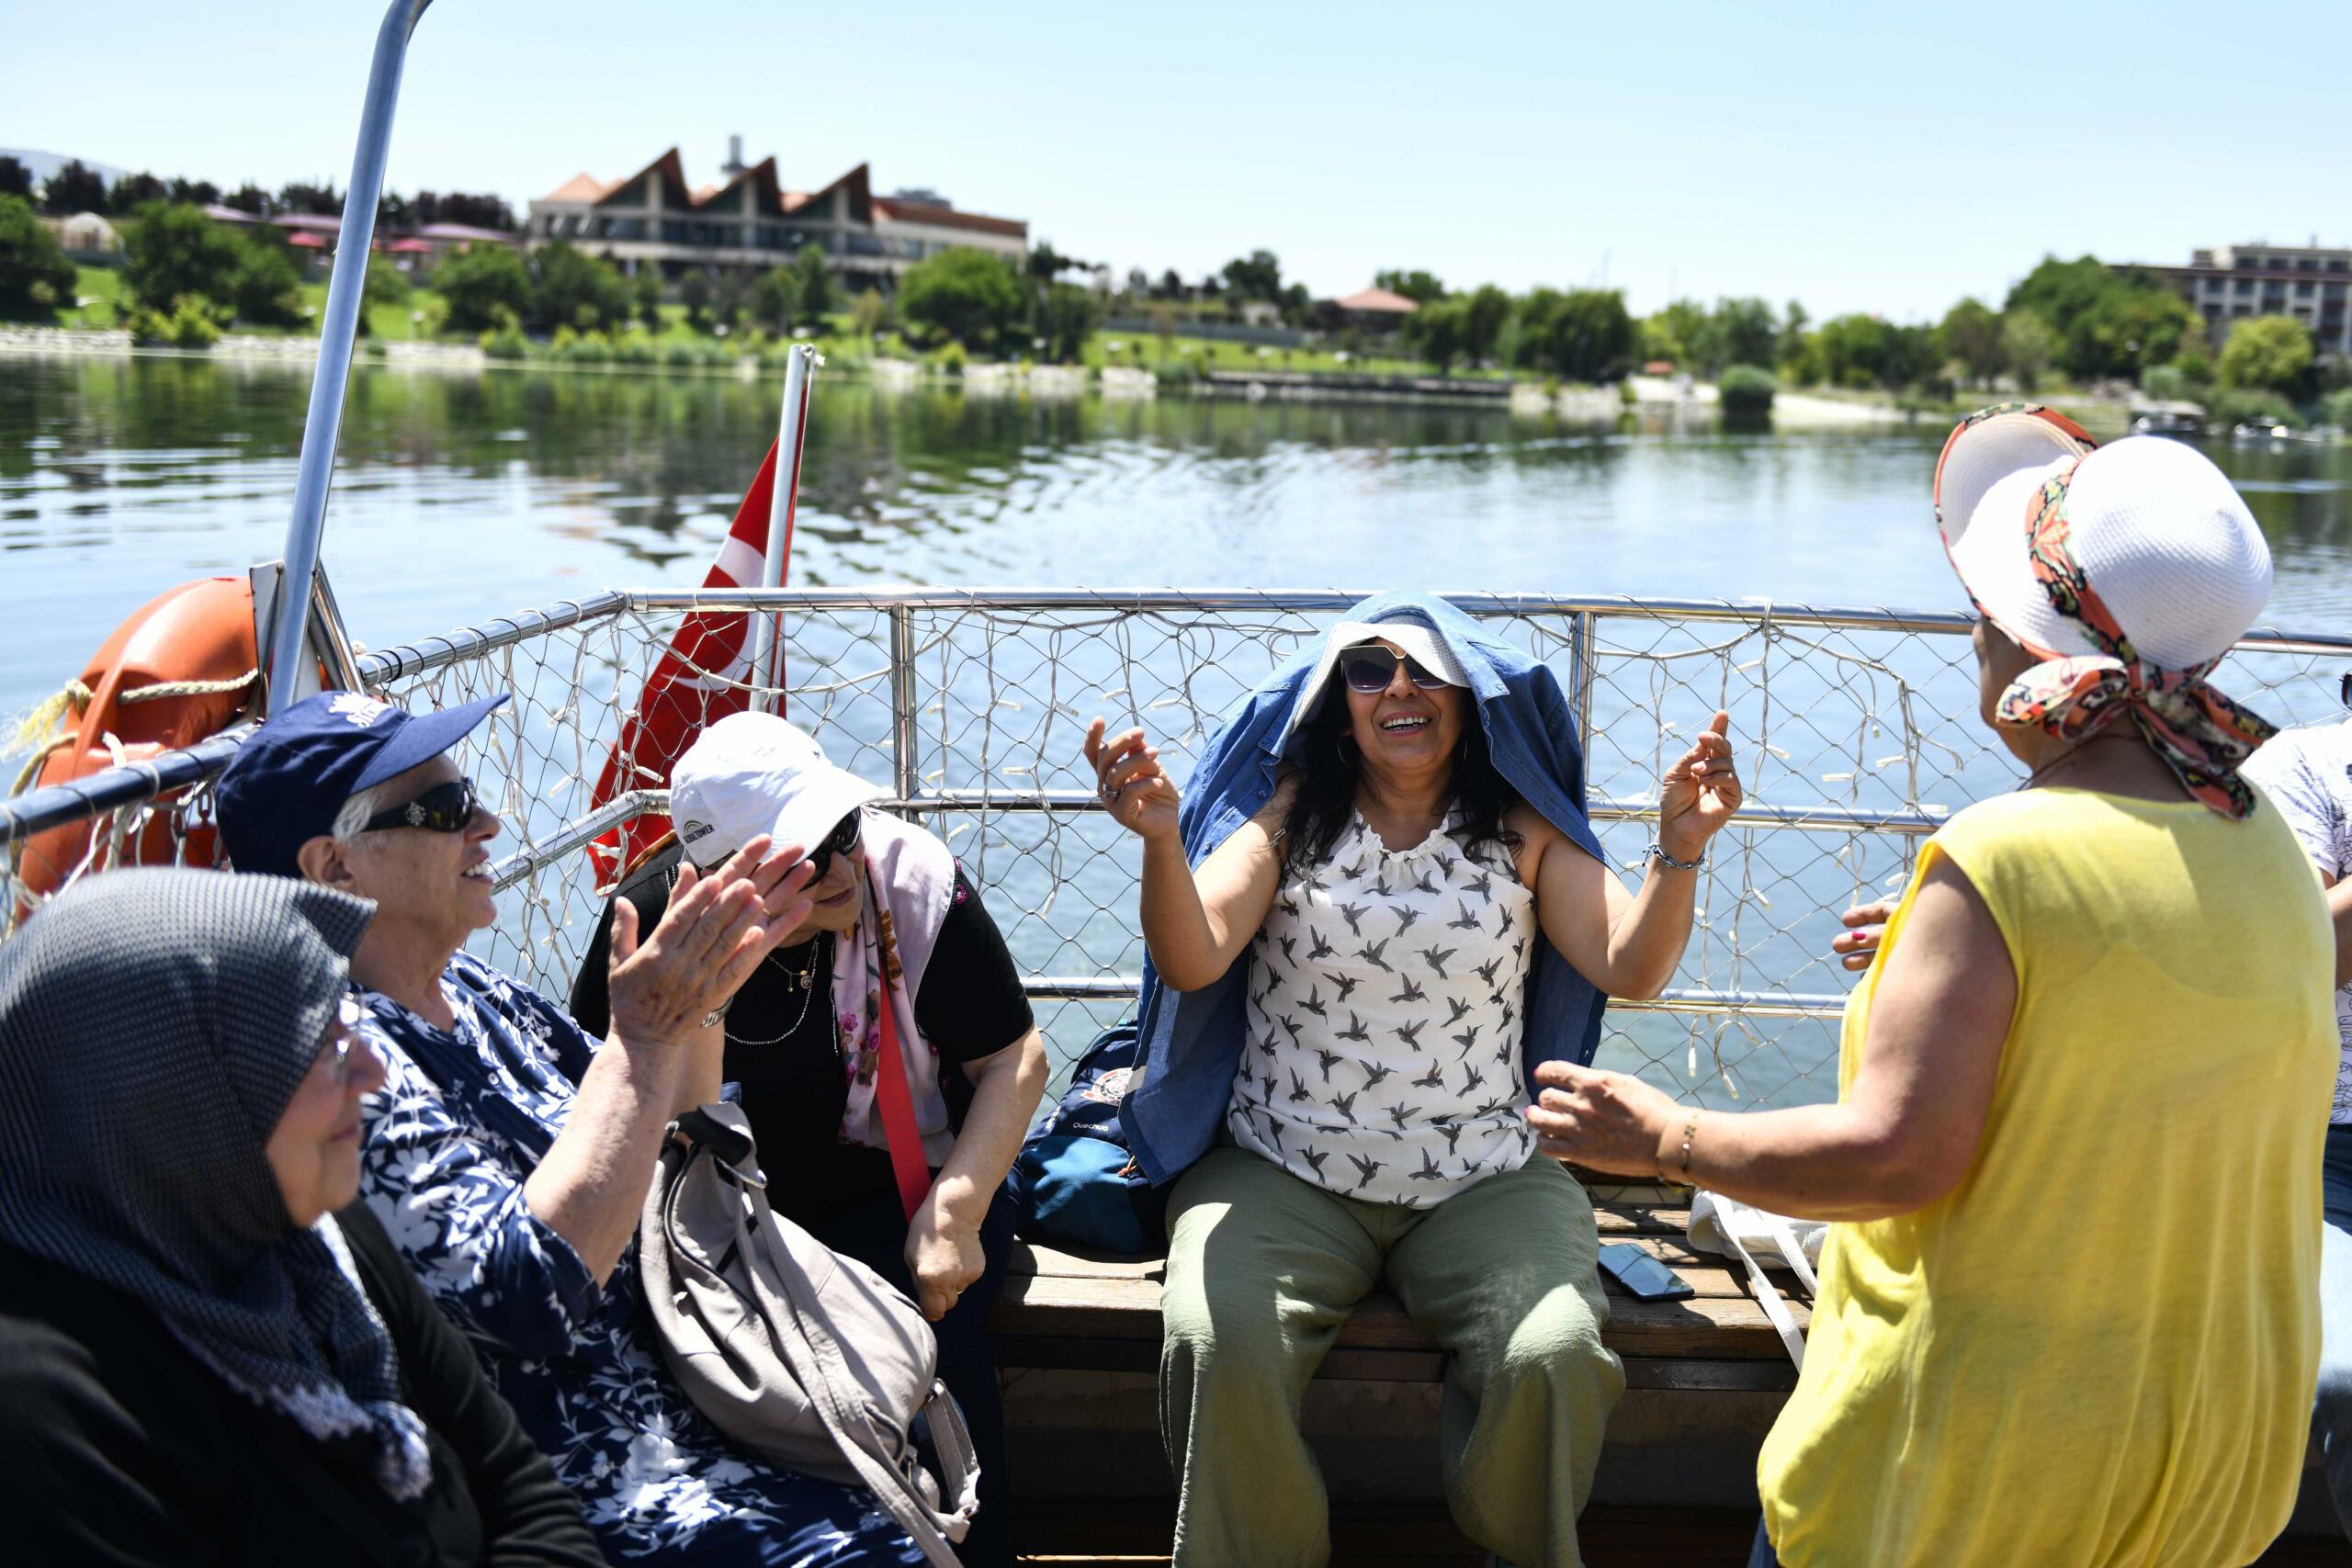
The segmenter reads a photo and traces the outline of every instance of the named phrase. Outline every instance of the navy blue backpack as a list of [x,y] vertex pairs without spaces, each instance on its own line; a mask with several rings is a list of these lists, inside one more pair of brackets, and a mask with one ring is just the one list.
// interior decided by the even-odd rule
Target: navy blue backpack
[[1135,1019],[1105,1029],[1091,1042],[1062,1099],[1041,1116],[1025,1139],[1013,1170],[1023,1218],[1019,1232],[1030,1241],[1136,1256],[1155,1256],[1165,1250],[1167,1192],[1151,1185],[1126,1148],[1119,1112],[1135,1077],[1138,1036]]

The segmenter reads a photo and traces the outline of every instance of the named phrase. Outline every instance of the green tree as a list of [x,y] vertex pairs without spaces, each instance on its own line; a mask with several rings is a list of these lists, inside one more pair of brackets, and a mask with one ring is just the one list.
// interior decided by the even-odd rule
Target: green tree
[[1081,355],[1087,339],[1099,324],[1102,315],[1101,304],[1091,290],[1077,284],[1057,282],[1048,287],[1040,299],[1037,315],[1038,335],[1046,340],[1045,357],[1059,363],[1074,363]]
[[1851,313],[1826,321],[1814,336],[1820,356],[1822,378],[1832,386],[1851,389],[1866,389],[1881,385],[1890,361],[1887,324],[1868,314]]
[[2189,330],[2202,320],[2186,299],[2159,286],[2131,286],[2118,282],[2076,318],[2065,336],[2063,358],[2069,374],[2082,379],[2119,377],[2135,378],[2146,368],[2171,361]]
[[1769,302],[1755,297],[1718,299],[1713,316],[1713,351],[1717,357],[1708,365],[1711,374],[1719,374],[1728,366],[1768,367],[1776,360],[1781,329],[1779,319]]
[[1805,353],[1807,348],[1809,316],[1804,306],[1792,299],[1787,306],[1775,357],[1776,361],[1784,363]]
[[870,338],[882,330],[888,321],[889,310],[888,302],[877,289],[869,287],[853,298],[851,308],[853,330],[859,337]]
[[1512,311],[1512,298],[1498,286],[1486,283],[1465,296],[1455,296],[1467,301],[1463,346],[1464,356],[1474,361],[1488,361],[1499,358],[1499,340]]
[[1618,290],[1576,290],[1564,293],[1537,288],[1522,302],[1521,353],[1538,367],[1568,380],[1592,382],[1618,378],[1629,368],[1635,340],[1634,326]]
[[698,267],[688,269],[679,279],[678,297],[684,308],[687,323],[696,332],[707,332],[714,323],[711,311],[716,296],[716,287],[707,272]]
[[1025,303],[1020,285],[1009,265],[1001,258],[968,247],[950,247],[910,267],[900,283],[897,303],[901,319],[925,335],[948,337],[972,350],[992,347],[1003,333],[1022,318]]
[[1647,358],[1670,360],[1679,367],[1705,374],[1716,355],[1714,324],[1707,310],[1694,300],[1681,299],[1673,301],[1646,320],[1642,351]]
[[2061,345],[2057,334],[2041,315],[2029,308],[2005,311],[2000,342],[2002,357],[2021,391],[2031,392],[2054,361]]
[[109,209],[104,178],[77,160],[69,161],[43,183],[42,211],[53,216],[67,216],[85,211],[106,214]]
[[125,237],[124,278],[133,301],[153,311],[170,312],[182,296],[214,301],[229,300],[236,276],[245,261],[246,250],[232,231],[208,220],[196,206],[152,203],[139,210]]
[[1981,301],[1972,297],[1962,299],[1947,312],[1939,328],[1944,353],[1962,367],[1966,378],[1979,386],[1988,382],[2005,367],[2001,339],[2003,324],[2000,316]]
[[54,237],[39,220],[29,202],[19,194],[0,195],[0,318],[47,321],[61,308],[74,301],[77,271]]
[[531,306],[532,281],[525,264],[511,247],[498,243],[467,245],[444,258],[432,274],[431,284],[448,304],[444,324],[454,333],[479,333],[518,321]]
[[107,197],[108,209],[117,212],[130,212],[149,202],[175,200],[167,184],[150,173],[124,175],[114,184]]
[[369,331],[369,311],[377,306],[397,310],[408,304],[413,292],[411,280],[392,261],[390,256],[379,252],[371,252],[364,279],[362,310],[358,321],[363,333]]
[[1276,254],[1261,248],[1248,256],[1229,261],[1221,271],[1227,297],[1238,300],[1279,301],[1283,291],[1281,267]]
[[1081,260],[1057,252],[1049,242],[1042,241],[1028,252],[1025,260],[1025,276],[1041,283],[1049,283],[1058,278],[1064,271],[1083,270],[1089,265]]
[[0,195],[14,196],[29,199],[33,193],[33,183],[29,169],[13,155],[0,155]]
[[630,281],[632,303],[635,314],[650,330],[658,331],[661,325],[660,310],[663,294],[663,278],[658,264],[642,263]]
[[763,329],[781,336],[790,332],[798,306],[797,288],[794,273],[790,268],[778,266],[764,270],[753,285],[751,308],[754,319]]
[[1406,321],[1405,338],[1420,357],[1442,373],[1470,354],[1472,300],[1465,296],[1428,302]]
[[[289,328],[304,323],[300,273],[280,231],[269,229],[242,236],[241,257],[222,296],[239,320],[254,326]],[[370,256],[371,264],[383,258]]]
[[2031,310],[2064,342],[2078,318],[2086,312],[2117,284],[2113,274],[2095,257],[2087,254],[2066,263],[2049,255],[2008,292],[2002,312],[2007,317],[2022,309]]
[[526,321],[543,331],[565,325],[582,332],[618,327],[628,320],[631,302],[628,286],[614,267],[560,239],[533,251],[526,266],[533,281]]
[[2287,399],[2300,401],[2311,395],[2315,351],[2310,330],[2290,316],[2260,316],[2233,322],[2219,357],[2219,378],[2222,388],[2272,392]]
[[799,314],[803,319],[814,321],[829,315],[841,308],[841,288],[833,275],[822,248],[813,243],[803,247],[794,265],[794,277],[797,288]]
[[1374,273],[1374,287],[1410,299],[1425,308],[1446,297],[1446,291],[1441,280],[1425,269],[1384,269]]

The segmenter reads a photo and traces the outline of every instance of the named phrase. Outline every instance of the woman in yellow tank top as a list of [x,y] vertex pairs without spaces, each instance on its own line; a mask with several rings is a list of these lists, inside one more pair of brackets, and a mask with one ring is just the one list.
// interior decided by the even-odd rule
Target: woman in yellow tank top
[[1754,1562],[1799,1565],[2229,1565],[2252,1562],[2286,1523],[2299,1485],[2318,1355],[2319,1167],[2335,1060],[2330,931],[2317,880],[2281,817],[2236,772],[2271,728],[2203,681],[2261,610],[2271,574],[2260,532],[2225,479],[2194,449],[2157,438],[2130,438],[2104,449],[2049,411],[2014,405],[1973,416],[1955,431],[1938,467],[1936,508],[1952,561],[1976,606],[1982,716],[2030,773],[2022,789],[1962,811],[1929,843],[1845,1013],[1838,1103],[1743,1115],[1696,1112],[1625,1076],[1555,1064],[1531,1119],[1547,1152],[1608,1169],[1686,1180],[1781,1213],[1833,1220],[1804,1370],[1758,1463],[1765,1521]]

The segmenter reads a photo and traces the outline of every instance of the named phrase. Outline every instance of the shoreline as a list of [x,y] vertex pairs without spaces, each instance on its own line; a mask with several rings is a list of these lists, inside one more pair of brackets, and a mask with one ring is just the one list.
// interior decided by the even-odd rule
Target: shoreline
[[[1610,423],[1623,415],[1665,413],[1713,423],[1722,417],[1715,386],[1633,376],[1620,389],[1568,387],[1549,390],[1534,380],[1511,383],[1507,396],[1447,396],[1441,390],[1373,390],[1346,384],[1317,386],[1304,376],[1291,376],[1261,391],[1227,381],[1162,389],[1154,372],[1141,368],[977,361],[953,375],[911,359],[879,357],[860,365],[837,365],[831,374],[899,389],[953,389],[976,397],[1034,396],[1059,400],[1097,393],[1111,400],[1153,400],[1162,396],[1312,403],[1431,403],[1460,409],[1483,406],[1521,418],[1555,417],[1577,423]],[[136,345],[126,329],[85,329],[0,323],[0,357],[141,356],[290,366],[316,361],[319,342],[312,337],[227,333],[208,350]],[[476,344],[409,339],[363,339],[354,358],[356,366],[465,372],[525,371],[755,378],[781,373],[747,355],[731,363],[696,366],[576,363],[537,357],[517,360],[491,356]],[[1768,421],[1772,428],[1860,431],[1955,418],[1951,412],[1796,389],[1777,392]],[[2117,431],[2129,427],[2127,405],[2060,394],[2076,418]]]

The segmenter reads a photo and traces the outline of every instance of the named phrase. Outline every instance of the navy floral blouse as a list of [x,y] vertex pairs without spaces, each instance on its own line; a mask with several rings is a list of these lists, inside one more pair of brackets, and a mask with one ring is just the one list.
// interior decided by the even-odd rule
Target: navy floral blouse
[[691,1558],[697,1565],[920,1563],[922,1557],[868,1493],[778,1471],[736,1449],[695,1410],[668,1372],[642,1299],[634,1248],[628,1250],[602,1289],[567,1242],[530,1212],[523,1185],[563,1124],[595,1046],[558,1006],[461,952],[442,976],[458,1026],[446,1033],[380,993],[364,992],[366,1038],[387,1065],[386,1087],[367,1100],[363,1188],[371,1208],[435,1301],[470,1339],[495,1384],[580,1501],[608,1555],[637,1562]]

